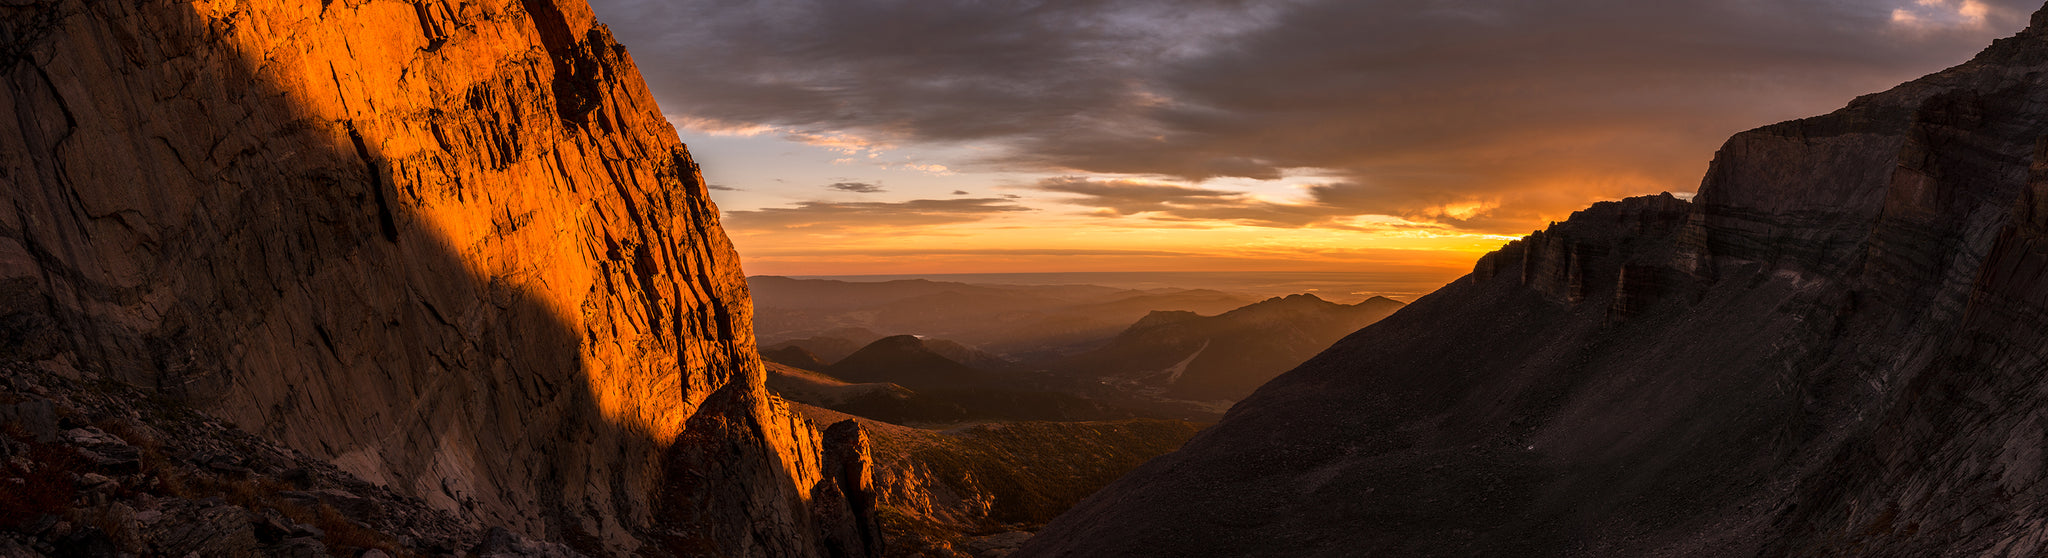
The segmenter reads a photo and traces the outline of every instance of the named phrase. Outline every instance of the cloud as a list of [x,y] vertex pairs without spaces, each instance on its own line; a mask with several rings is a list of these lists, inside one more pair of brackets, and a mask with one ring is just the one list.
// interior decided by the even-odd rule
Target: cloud
[[1093,180],[1081,177],[1068,176],[1046,179],[1037,184],[1036,189],[1057,193],[1076,194],[1081,198],[1069,199],[1069,203],[1100,208],[1118,215],[1130,215],[1146,213],[1169,213],[1207,207],[1232,206],[1246,203],[1245,194],[1188,186],[1123,179]]
[[1450,256],[1432,251],[1284,246],[1267,247],[1218,245],[1195,248],[1141,249],[979,248],[971,246],[910,247],[905,248],[833,246],[800,243],[769,246],[745,252],[747,270],[752,273],[794,275],[995,272],[1023,272],[1059,269],[1074,271],[1184,271],[1191,268],[1250,272],[1316,270],[1323,272],[1340,270],[1378,288],[1380,294],[1423,294],[1469,271],[1471,264],[1467,255]]
[[[1378,219],[1356,219],[1375,214],[1376,203],[1356,203],[1346,197],[1357,188],[1349,184],[1317,185],[1308,188],[1309,198],[1299,203],[1278,203],[1257,198],[1246,193],[1164,182],[1127,179],[1096,179],[1067,176],[1042,180],[1034,188],[1043,191],[1075,195],[1060,201],[1073,205],[1096,208],[1099,216],[1140,216],[1151,220],[1194,223],[1207,222],[1278,228],[1315,227],[1381,231],[1436,228],[1430,224],[1389,216]],[[1407,217],[1467,216],[1471,214],[1440,211],[1436,214],[1416,214]]]
[[[945,165],[935,164],[927,164],[907,163],[898,165],[900,168],[917,171],[940,176],[948,176],[957,174]],[[888,165],[883,165],[884,170],[891,167]]]
[[1895,8],[1890,15],[1892,23],[1906,30],[1921,33],[1949,28],[1981,29],[1989,24],[1995,8],[1979,0],[1917,0],[1914,6]]
[[958,196],[971,195],[970,192],[963,190],[953,190],[952,195]]
[[851,202],[803,201],[790,206],[726,212],[726,223],[731,230],[770,231],[833,232],[854,229],[914,228],[975,222],[1000,214],[1032,211],[1001,198],[955,198],[942,200],[920,199],[898,202]]
[[827,188],[840,191],[858,193],[877,193],[887,191],[879,185],[869,183],[857,182],[840,182],[828,185]]
[[790,131],[782,134],[782,138],[786,140],[816,146],[847,155],[865,153],[871,158],[877,156],[879,152],[894,147],[889,144],[844,131]]
[[1112,212],[1166,203],[1153,217],[1196,218],[1205,213],[1279,223],[1313,221],[1319,214],[1392,215],[1490,231],[1526,230],[1596,199],[1694,188],[1716,145],[1740,129],[1832,110],[1850,99],[1964,60],[1991,39],[2023,27],[2034,5],[2016,0],[1813,0],[1698,2],[1467,0],[1150,0],[1050,2],[764,0],[760,2],[595,0],[598,13],[629,46],[665,108],[724,133],[760,133],[760,126],[851,154],[890,145],[975,143],[992,147],[979,160],[945,161],[952,172],[983,170],[1160,176],[1191,184],[1213,177],[1277,178],[1299,168],[1327,169],[1333,185],[1315,192],[1308,209],[1197,195],[1151,200],[1144,191],[1086,193]]
[[742,191],[741,189],[718,184],[709,184],[706,186],[709,190],[718,191]]
[[677,127],[712,136],[727,136],[752,137],[774,132],[775,127],[755,122],[731,121],[705,116],[664,114],[665,118]]

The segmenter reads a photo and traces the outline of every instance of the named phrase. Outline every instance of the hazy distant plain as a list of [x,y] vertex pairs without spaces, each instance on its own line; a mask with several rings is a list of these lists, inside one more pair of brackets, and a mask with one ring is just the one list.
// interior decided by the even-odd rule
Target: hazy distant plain
[[1036,285],[1084,284],[1136,289],[1171,288],[1206,289],[1266,296],[1309,293],[1334,302],[1353,303],[1375,296],[1382,296],[1409,303],[1457,277],[1410,272],[1289,272],[1255,271],[1251,272],[1072,272],[927,274],[885,275],[790,276],[799,279],[827,279],[854,282],[873,282],[913,279],[981,284]]

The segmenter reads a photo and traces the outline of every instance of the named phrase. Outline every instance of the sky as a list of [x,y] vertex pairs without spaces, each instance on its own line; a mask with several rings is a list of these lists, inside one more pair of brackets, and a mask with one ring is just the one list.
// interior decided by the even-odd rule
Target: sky
[[1664,192],[1690,196],[1717,147],[1731,134],[1771,123],[1829,112],[1853,99],[1964,61],[1992,40],[2021,30],[2038,4],[2012,0],[1750,0],[1645,2],[1640,0],[1096,0],[590,0],[598,15],[633,57],[665,114],[698,161],[748,274],[812,275],[1152,271],[1353,271],[1456,278],[1480,255],[1596,201]]

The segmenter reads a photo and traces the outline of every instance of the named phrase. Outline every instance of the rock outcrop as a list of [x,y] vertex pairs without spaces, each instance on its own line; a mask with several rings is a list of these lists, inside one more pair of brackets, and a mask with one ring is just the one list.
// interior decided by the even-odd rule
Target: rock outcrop
[[840,445],[870,448],[871,472],[879,530],[889,540],[885,556],[935,558],[992,558],[1004,555],[1046,522],[1096,490],[1149,459],[1176,448],[1200,429],[1200,425],[1181,421],[1143,419],[1088,422],[990,422],[940,432],[900,426],[799,404],[800,410],[815,421],[835,424],[827,435],[844,430],[865,432],[862,443]]
[[348,474],[329,463],[249,433],[132,386],[105,381],[79,382],[23,362],[0,363],[0,556],[34,558],[45,556],[367,556],[400,554],[441,555],[467,550],[474,556],[492,554],[528,557],[582,555],[562,545],[527,540],[501,528],[482,529],[459,520],[456,514]]
[[2048,9],[2026,31],[1996,43],[1966,64],[1860,99],[1833,114],[1746,131],[1726,142],[1691,203],[1660,195],[1601,204],[1483,258],[1471,274],[1354,336],[1266,385],[1181,450],[1147,464],[1064,515],[1021,550],[1019,556],[1336,555],[1464,556],[2021,556],[2048,551],[2048,472],[2041,449],[2048,416],[2048,218],[2048,28]]
[[792,556],[869,553],[842,535],[859,523],[859,498],[825,471],[829,439],[768,396],[754,347],[745,281],[694,164],[645,89],[630,58],[579,0],[300,0],[277,2],[14,0],[0,7],[0,357],[73,378],[115,380],[215,416],[463,519],[594,553],[618,554],[668,542],[676,552]]

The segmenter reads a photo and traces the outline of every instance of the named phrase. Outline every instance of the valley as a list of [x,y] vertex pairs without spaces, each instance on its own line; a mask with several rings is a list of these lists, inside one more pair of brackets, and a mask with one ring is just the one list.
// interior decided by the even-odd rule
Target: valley
[[[911,279],[869,283],[753,277],[758,323],[783,325],[761,339],[768,388],[820,425],[854,418],[872,438],[880,522],[890,541],[886,556],[974,557],[1002,555],[1090,493],[1155,456],[1174,450],[1260,383],[1300,363],[1338,339],[1399,309],[1402,304],[1380,297],[1345,306],[1302,294],[1245,303],[1246,296],[1201,289],[1124,290],[1088,285],[1037,286],[980,285]],[[987,351],[939,335],[983,340]],[[1110,319],[1130,318],[1122,328],[1106,327]],[[1076,329],[1049,329],[1056,322]]]
[[1059,558],[1229,556],[2041,556],[2048,546],[2048,7],[2017,0],[1705,2],[971,2],[619,0],[4,0],[0,18],[0,558],[236,557],[347,558]]
[[986,285],[906,279],[873,282],[755,277],[749,279],[757,304],[756,321],[762,324],[763,357],[781,365],[824,373],[851,383],[889,382],[927,394],[918,398],[926,406],[938,396],[973,400],[990,415],[1037,419],[1056,417],[1146,417],[1212,421],[1258,385],[1305,360],[1351,332],[1393,313],[1403,304],[1381,296],[1342,305],[1302,293],[1259,301],[1248,295],[1196,288],[1119,289],[1090,285]]

